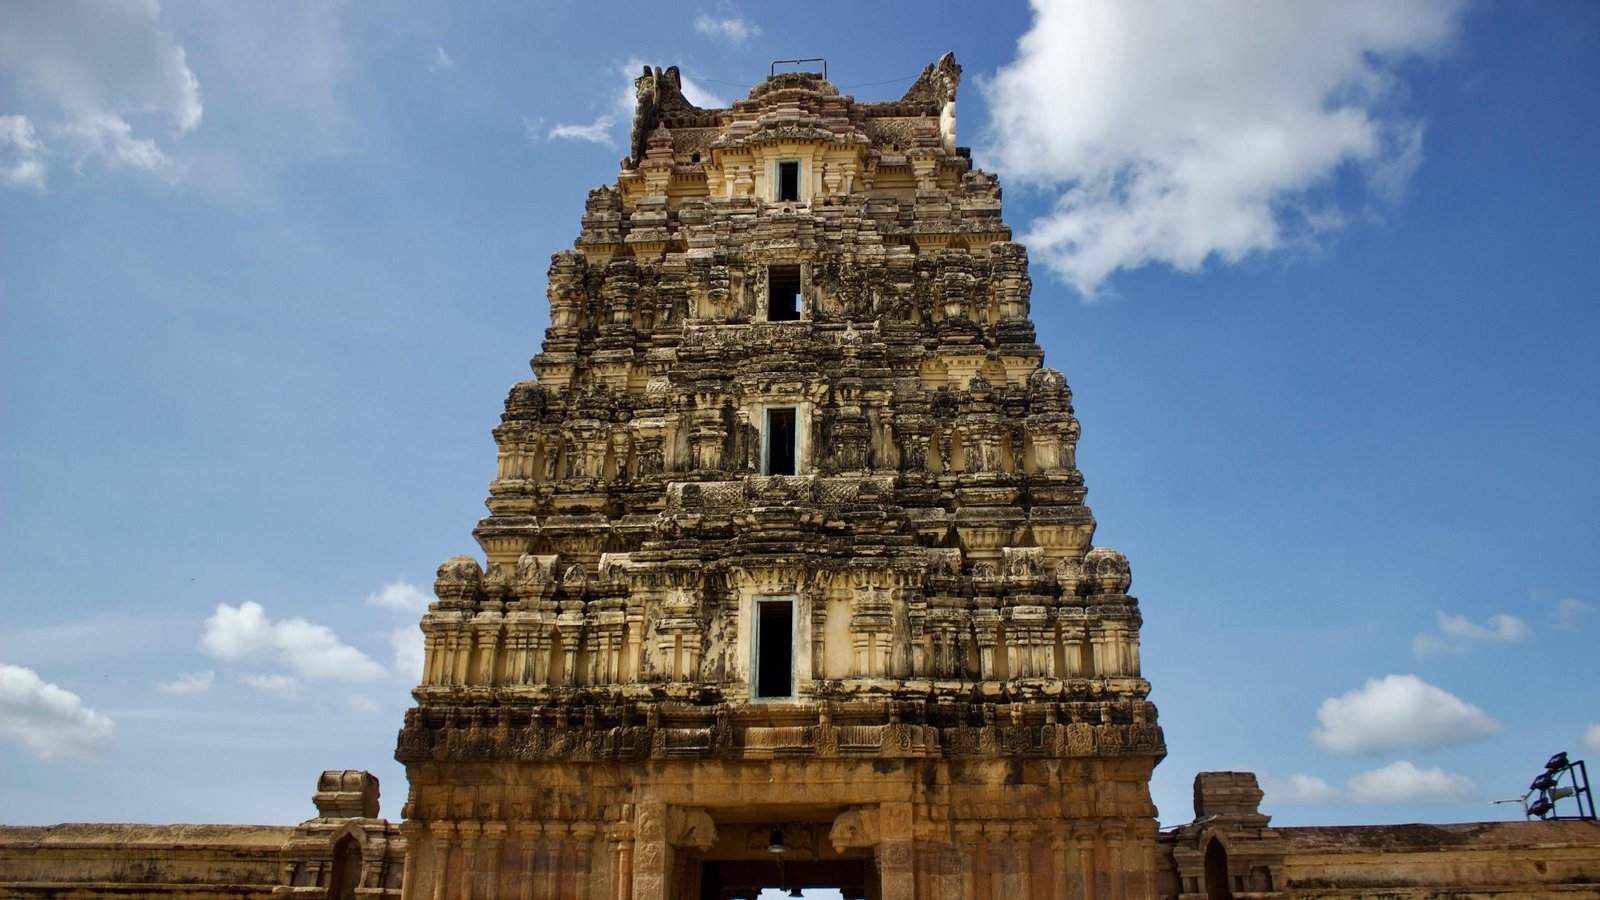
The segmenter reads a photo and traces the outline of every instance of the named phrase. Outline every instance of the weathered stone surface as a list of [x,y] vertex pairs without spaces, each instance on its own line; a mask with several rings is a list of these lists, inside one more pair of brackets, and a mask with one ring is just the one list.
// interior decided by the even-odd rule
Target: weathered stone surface
[[1452,824],[1268,828],[1269,818],[1257,808],[1262,796],[1254,775],[1246,772],[1206,772],[1195,777],[1195,821],[1161,836],[1159,896],[1185,899],[1247,897],[1310,900],[1380,897],[1401,900],[1458,900],[1600,896],[1600,825],[1593,821],[1537,821]]
[[284,895],[350,900],[355,897],[399,898],[405,850],[399,827],[378,817],[378,780],[368,772],[337,770],[322,773],[315,798],[319,815],[297,826],[72,824],[43,827],[0,826],[0,897],[100,898],[162,898],[166,900],[210,900],[214,898],[249,898],[261,900]]
[[[955,145],[954,106],[961,68],[946,55],[894,103],[857,103],[814,74],[773,76],[727,110],[699,110],[683,99],[675,69],[640,76],[632,148],[615,185],[591,192],[575,249],[554,254],[549,275],[550,324],[531,381],[513,386],[498,429],[499,467],[477,535],[488,561],[457,557],[439,567],[436,602],[425,616],[426,669],[396,751],[411,779],[407,897],[492,895],[489,883],[524,897],[732,897],[741,862],[771,858],[763,841],[776,829],[798,841],[790,861],[861,872],[859,891],[882,897],[976,896],[1034,886],[1056,895],[1092,888],[1099,897],[1150,895],[1155,826],[1147,779],[1166,750],[1138,661],[1139,611],[1122,554],[1092,545],[1069,388],[1033,340],[1026,253],[1000,218],[999,186]],[[694,843],[655,831],[655,816],[701,821]]]

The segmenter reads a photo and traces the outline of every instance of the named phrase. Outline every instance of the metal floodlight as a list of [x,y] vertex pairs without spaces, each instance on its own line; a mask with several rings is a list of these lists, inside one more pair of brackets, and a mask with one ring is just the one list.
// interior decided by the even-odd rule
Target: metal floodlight
[[[1527,794],[1516,800],[1492,801],[1496,803],[1521,802],[1527,819],[1554,820],[1581,820],[1594,821],[1597,817],[1584,760],[1571,760],[1567,752],[1561,751],[1549,757],[1542,772],[1531,782]],[[1561,800],[1572,800],[1577,809],[1561,815],[1557,807]]]
[[782,827],[774,827],[770,832],[769,839],[768,852],[775,854],[780,854],[786,851],[786,847],[784,843]]

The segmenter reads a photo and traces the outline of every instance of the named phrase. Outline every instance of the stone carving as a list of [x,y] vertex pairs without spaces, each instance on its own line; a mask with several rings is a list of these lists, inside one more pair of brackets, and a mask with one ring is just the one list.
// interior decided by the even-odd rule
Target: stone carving
[[876,810],[855,808],[841,813],[832,823],[829,834],[829,839],[837,852],[842,854],[853,848],[867,847],[877,843]]
[[671,810],[671,822],[667,841],[674,846],[696,848],[703,852],[711,849],[717,843],[717,829],[710,815],[703,809],[687,809],[675,807]]
[[[617,182],[589,193],[575,247],[553,255],[548,280],[550,320],[531,381],[512,386],[495,436],[499,463],[477,536],[487,563],[457,556],[441,566],[424,628],[426,669],[396,751],[411,777],[416,818],[487,829],[513,808],[549,833],[632,831],[605,854],[560,857],[550,877],[499,873],[525,897],[658,896],[697,891],[680,862],[765,852],[773,829],[798,848],[826,835],[841,855],[885,864],[879,897],[941,896],[934,865],[959,823],[1117,821],[1153,841],[1147,774],[1165,750],[1138,666],[1139,608],[1122,555],[1091,546],[1094,526],[1074,452],[1079,432],[1065,378],[1044,366],[1031,321],[1027,254],[1000,217],[999,184],[955,144],[954,109],[962,69],[946,54],[896,102],[859,103],[813,72],[779,73],[724,111],[694,108],[675,68],[648,68],[636,81],[635,127]],[[460,854],[429,838],[413,849],[416,898],[452,895]],[[1027,861],[1024,832],[1003,830],[1009,848],[982,858]],[[586,888],[560,885],[581,864],[592,872]]]

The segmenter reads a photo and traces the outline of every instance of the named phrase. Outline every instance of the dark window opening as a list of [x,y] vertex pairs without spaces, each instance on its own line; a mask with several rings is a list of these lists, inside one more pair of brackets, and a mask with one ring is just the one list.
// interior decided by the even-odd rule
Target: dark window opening
[[768,267],[768,306],[767,317],[769,321],[794,321],[800,319],[801,274],[799,265],[776,265]]
[[778,201],[799,201],[799,185],[800,161],[783,161],[778,163]]
[[760,698],[779,698],[792,696],[793,642],[793,600],[761,600],[757,602],[758,612],[756,662],[757,675],[756,696]]
[[796,409],[792,407],[769,408],[766,413],[766,470],[765,475],[796,475]]

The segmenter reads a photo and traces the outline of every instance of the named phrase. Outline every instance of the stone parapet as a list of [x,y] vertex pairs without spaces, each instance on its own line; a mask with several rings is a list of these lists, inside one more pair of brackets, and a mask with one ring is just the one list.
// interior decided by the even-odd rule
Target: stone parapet
[[335,770],[322,773],[315,796],[319,815],[297,826],[73,824],[33,827],[0,826],[0,898],[149,898],[153,900],[211,900],[215,898],[262,900],[287,895],[341,900],[399,898],[406,850],[399,826],[378,818],[378,779],[363,771]]

